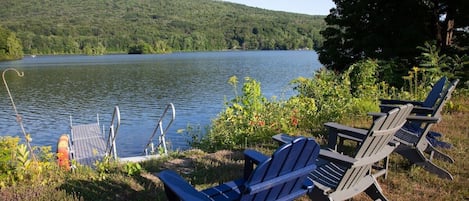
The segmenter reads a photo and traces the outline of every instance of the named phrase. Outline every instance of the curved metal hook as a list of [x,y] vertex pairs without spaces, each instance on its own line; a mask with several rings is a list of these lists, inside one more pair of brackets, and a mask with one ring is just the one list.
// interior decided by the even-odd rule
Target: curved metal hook
[[16,119],[20,126],[22,130],[25,140],[25,142],[30,152],[30,154],[33,160],[36,161],[36,158],[32,148],[29,141],[30,141],[25,130],[24,126],[22,122],[22,118],[19,114],[17,110],[12,96],[5,78],[5,74],[6,72],[11,70],[16,72],[19,77],[23,77],[24,76],[24,72],[21,72],[14,68],[8,68],[3,71],[2,76],[3,81],[10,99],[15,113],[16,115]]
[[11,70],[16,72],[19,77],[23,77],[24,76],[24,72],[19,72],[17,69],[13,68],[8,68],[4,70],[2,74],[2,78],[8,94],[11,101],[12,105],[17,117],[17,121],[20,122],[22,120],[20,115],[18,113],[12,96],[7,83],[5,78],[5,74],[6,72]]

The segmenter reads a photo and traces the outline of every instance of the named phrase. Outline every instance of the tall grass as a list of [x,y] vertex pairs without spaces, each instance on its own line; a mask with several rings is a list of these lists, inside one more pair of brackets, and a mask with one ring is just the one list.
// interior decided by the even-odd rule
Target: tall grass
[[[140,174],[129,175],[125,170],[125,164],[110,164],[105,178],[100,177],[97,171],[84,167],[80,167],[74,172],[67,172],[57,169],[46,170],[41,174],[51,176],[45,184],[43,180],[27,181],[22,181],[0,188],[0,200],[106,200],[166,200],[163,185],[152,173],[156,173],[164,169],[174,169],[199,189],[202,189],[226,181],[241,177],[243,160],[241,151],[231,151],[225,150],[209,153],[199,150],[189,150],[184,152],[173,152],[169,156],[156,160],[148,161],[141,164],[142,169]],[[453,164],[438,161],[434,162],[450,171],[454,177],[453,181],[441,179],[416,166],[411,165],[397,154],[391,154],[389,175],[387,179],[380,178],[379,182],[384,190],[385,195],[392,200],[467,200],[469,196],[469,191],[467,187],[469,183],[469,163],[467,159],[467,154],[469,150],[469,93],[462,93],[457,90],[451,101],[452,103],[446,106],[442,122],[432,128],[436,131],[444,134],[442,140],[453,144],[453,149],[441,150],[453,157],[457,161]],[[254,145],[249,147],[270,155],[277,146],[274,142]],[[352,200],[368,200],[367,196],[359,195]],[[303,197],[298,200],[309,200],[309,197]],[[353,122],[358,125],[361,121],[357,120]]]
[[[354,126],[368,125],[369,119],[367,112],[378,111],[378,98],[422,99],[431,88],[430,83],[435,75],[432,70],[416,67],[402,80],[406,82],[405,88],[397,89],[377,80],[376,73],[380,72],[378,62],[373,60],[366,60],[353,65],[343,74],[321,69],[310,78],[299,78],[291,82],[299,94],[286,100],[270,100],[262,95],[259,82],[247,77],[238,92],[238,78],[232,77],[229,81],[234,90],[235,98],[226,101],[225,108],[213,122],[206,135],[201,137],[196,133],[188,133],[192,136],[194,149],[183,152],[173,152],[169,156],[139,164],[133,163],[122,164],[106,160],[96,163],[96,169],[80,166],[71,173],[57,167],[54,156],[49,147],[36,148],[40,158],[37,162],[29,160],[27,151],[17,138],[0,138],[0,200],[166,200],[162,183],[153,175],[163,169],[174,169],[199,189],[205,188],[223,182],[242,177],[242,167],[243,163],[242,150],[249,148],[255,149],[269,155],[279,146],[270,139],[273,134],[282,132],[316,137],[318,142],[324,143],[325,135],[323,128],[324,122],[333,121]],[[451,164],[435,160],[436,164],[450,171],[454,177],[453,181],[443,180],[410,163],[398,155],[392,154],[388,179],[379,178],[386,196],[392,200],[469,200],[469,164],[467,156],[469,149],[469,91],[457,88],[452,100],[445,107],[443,119],[433,130],[444,134],[442,140],[453,144],[454,148],[442,151],[453,157],[456,162]],[[367,200],[366,196],[359,195],[353,200]],[[202,129],[188,129],[192,132],[197,132]],[[310,200],[306,196],[299,200]]]

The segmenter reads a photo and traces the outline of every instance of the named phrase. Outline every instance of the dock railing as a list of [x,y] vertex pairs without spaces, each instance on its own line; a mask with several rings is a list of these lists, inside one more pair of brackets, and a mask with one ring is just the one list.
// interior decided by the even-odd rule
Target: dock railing
[[[155,147],[153,141],[153,139],[157,134],[159,130],[158,143],[156,147],[157,149],[158,147],[158,154],[167,154],[167,148],[165,136],[169,128],[173,122],[175,118],[175,109],[173,104],[169,103],[166,107],[163,113],[158,121],[156,126],[144,149],[145,155],[152,155],[156,153],[155,151]],[[166,125],[163,124],[163,121],[169,110],[170,112],[171,110],[171,117]]]
[[[73,119],[71,113],[69,116],[69,122],[71,123],[69,123],[71,131],[70,136],[71,136],[71,140],[70,140],[72,143],[73,145],[74,134],[72,129],[71,129],[73,126]],[[99,128],[100,123],[99,118],[99,114],[96,114],[97,124]],[[103,129],[103,133],[104,135],[104,131]]]
[[115,159],[117,159],[116,143],[115,139],[116,140],[117,133],[120,125],[120,114],[119,107],[117,106],[115,106],[111,122],[108,135],[108,142],[106,146],[106,154],[107,156],[111,156]]

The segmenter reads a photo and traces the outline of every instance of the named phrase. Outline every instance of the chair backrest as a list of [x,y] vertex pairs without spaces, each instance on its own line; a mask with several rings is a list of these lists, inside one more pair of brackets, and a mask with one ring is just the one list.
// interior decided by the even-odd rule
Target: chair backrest
[[307,181],[307,175],[316,169],[316,160],[318,156],[320,148],[318,144],[311,138],[302,138],[295,139],[292,143],[286,144],[282,146],[273,154],[271,158],[258,165],[245,183],[245,191],[240,200],[276,200],[292,196],[299,191],[304,191],[304,185]]
[[448,100],[451,98],[452,94],[456,87],[459,82],[459,79],[455,79],[457,80],[452,81],[450,85],[442,92],[442,96],[439,100],[435,105],[434,109],[435,109],[432,115],[434,117],[439,117],[441,116],[441,112],[443,109]]
[[[444,107],[447,102],[451,97],[453,92],[456,88],[457,84],[459,83],[459,79],[457,79],[451,82],[451,83],[446,89],[443,93],[442,97],[436,104],[432,114],[431,113],[431,117],[439,118],[441,117],[441,113]],[[417,122],[412,124],[417,125],[418,125],[421,130],[419,131],[420,133],[418,141],[416,141],[416,145],[417,144],[427,143],[426,137],[431,128],[434,123],[421,123]]]
[[443,89],[447,80],[447,78],[446,77],[442,77],[436,82],[427,96],[427,97],[422,104],[423,107],[428,107],[433,108],[435,105],[437,101],[442,95]]
[[[432,108],[432,113],[429,115],[432,117],[440,117],[441,115],[440,113],[446,102],[451,96],[452,90],[453,92],[460,79],[455,80],[451,83],[445,88],[446,77],[442,77],[434,86],[422,106],[428,108]],[[423,122],[419,121],[408,121],[404,127],[413,131],[414,132],[419,133],[420,138],[422,133],[421,128],[427,125]],[[415,115],[422,116],[427,116],[430,114],[424,113],[418,113]],[[437,94],[436,89],[438,89],[438,97]]]
[[372,125],[368,131],[367,135],[358,148],[354,158],[359,161],[352,166],[348,168],[337,186],[337,190],[342,190],[356,185],[362,178],[368,174],[373,164],[387,156],[382,154],[383,150],[393,138],[395,133],[405,124],[407,118],[412,110],[413,106],[412,104],[406,104],[395,108],[386,113],[386,114],[375,119]]

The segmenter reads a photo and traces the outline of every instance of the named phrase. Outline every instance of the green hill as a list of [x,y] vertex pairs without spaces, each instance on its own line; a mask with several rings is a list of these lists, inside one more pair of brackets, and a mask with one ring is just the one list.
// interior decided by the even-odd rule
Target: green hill
[[233,49],[289,49],[310,48],[321,44],[323,39],[318,32],[325,27],[324,16],[314,16],[266,10],[215,0],[84,0],[80,1],[72,0],[15,0],[15,1],[0,1],[0,26],[12,30],[22,42],[23,50],[26,54],[75,54],[79,53],[96,54],[121,52],[148,53],[179,51],[199,51]]

